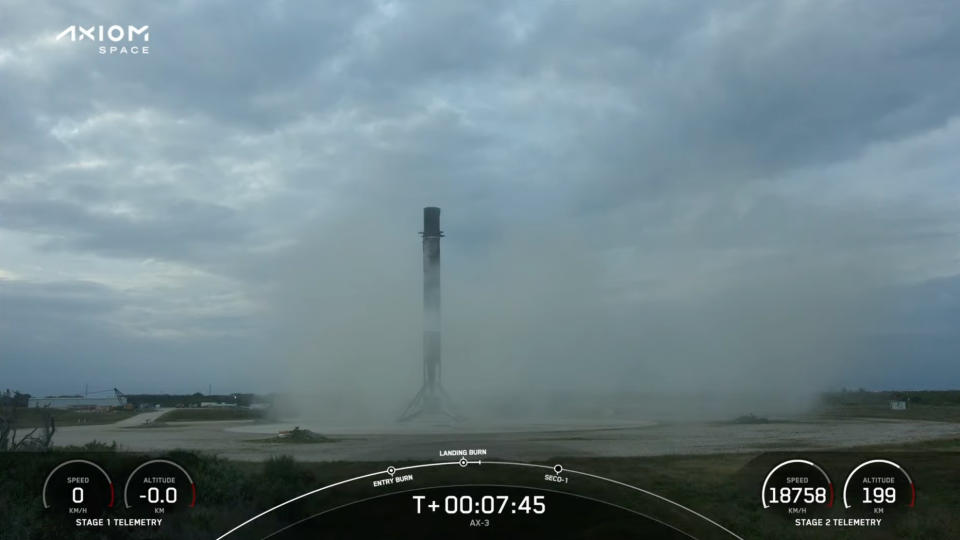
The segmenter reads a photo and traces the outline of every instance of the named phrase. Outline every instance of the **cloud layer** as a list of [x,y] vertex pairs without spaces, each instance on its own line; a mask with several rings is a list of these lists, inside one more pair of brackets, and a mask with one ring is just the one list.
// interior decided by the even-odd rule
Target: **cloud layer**
[[[82,382],[130,391],[281,390],[336,394],[389,410],[414,391],[419,377],[419,211],[428,204],[444,208],[445,378],[467,401],[512,400],[520,393],[673,391],[703,394],[800,396],[839,385],[887,387],[940,386],[956,374],[956,288],[960,141],[960,10],[944,2],[616,3],[529,2],[525,3],[363,2],[307,7],[278,2],[212,3],[7,4],[0,25],[0,353],[4,385],[38,393],[78,391]],[[149,56],[99,55],[95,43],[53,39],[69,24],[150,24]]]

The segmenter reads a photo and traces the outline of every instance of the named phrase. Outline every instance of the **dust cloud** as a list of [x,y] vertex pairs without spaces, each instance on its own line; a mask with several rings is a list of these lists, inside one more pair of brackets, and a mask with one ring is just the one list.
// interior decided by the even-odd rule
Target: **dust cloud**
[[[817,239],[778,238],[777,249],[691,243],[699,232],[674,228],[636,234],[608,217],[535,223],[496,215],[487,222],[476,221],[477,209],[465,213],[447,204],[442,217],[443,384],[467,418],[489,421],[582,419],[587,421],[731,418],[740,414],[778,415],[801,411],[851,369],[850,352],[873,323],[872,287],[881,277],[877,261],[854,256],[816,257],[809,253]],[[270,365],[283,390],[296,397],[298,413],[304,418],[333,423],[391,423],[419,388],[421,379],[422,279],[419,206],[359,209],[319,219],[303,237],[262,270],[269,285],[263,301],[270,309],[275,347]]]

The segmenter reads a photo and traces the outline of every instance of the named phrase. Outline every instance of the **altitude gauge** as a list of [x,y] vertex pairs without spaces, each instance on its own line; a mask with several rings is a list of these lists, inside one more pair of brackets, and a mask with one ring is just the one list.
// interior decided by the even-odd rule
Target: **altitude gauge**
[[821,467],[808,460],[794,459],[785,461],[771,469],[764,481],[762,488],[761,501],[764,508],[773,508],[789,515],[803,516],[832,507],[834,498],[833,486],[829,477]]
[[196,504],[196,487],[191,477],[183,467],[173,461],[158,459],[144,462],[134,470],[127,479],[124,492],[124,503],[127,508],[146,509],[150,515],[164,514],[181,509],[192,507]]
[[77,459],[63,462],[49,473],[44,483],[42,495],[44,508],[52,508],[72,516],[81,517],[95,517],[114,505],[114,486],[108,474],[98,465],[90,461]]
[[875,459],[860,464],[849,474],[844,485],[843,498],[845,508],[864,510],[871,514],[887,514],[896,509],[915,506],[916,500],[916,492],[914,484],[908,473],[899,465],[889,460]]

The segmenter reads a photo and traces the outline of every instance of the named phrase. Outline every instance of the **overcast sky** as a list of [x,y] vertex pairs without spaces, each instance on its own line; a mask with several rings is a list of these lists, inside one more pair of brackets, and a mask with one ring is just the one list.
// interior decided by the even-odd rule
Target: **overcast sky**
[[[525,2],[61,2],[0,0],[0,385],[38,394],[112,388],[135,392],[311,390],[361,395],[413,396],[420,376],[420,231],[423,205],[443,207],[445,377],[459,393],[532,388],[742,390],[960,386],[960,46],[960,6],[950,1]],[[98,55],[99,43],[55,38],[71,25],[149,24],[149,55]]]

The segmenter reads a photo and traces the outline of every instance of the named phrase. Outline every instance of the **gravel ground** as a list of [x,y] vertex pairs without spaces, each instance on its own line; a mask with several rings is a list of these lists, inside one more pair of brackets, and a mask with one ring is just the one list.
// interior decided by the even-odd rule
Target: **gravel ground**
[[849,419],[812,422],[774,422],[759,424],[688,423],[608,423],[597,425],[580,421],[499,425],[468,423],[453,426],[418,424],[339,428],[330,426],[297,425],[333,438],[333,443],[285,444],[256,441],[293,427],[294,423],[264,424],[246,420],[229,421],[179,422],[152,426],[147,420],[154,421],[163,410],[139,415],[111,425],[75,426],[59,428],[54,439],[57,445],[79,445],[94,440],[105,442],[115,441],[124,449],[134,451],[153,451],[179,448],[217,454],[230,459],[257,461],[284,454],[306,461],[351,460],[437,460],[441,449],[486,448],[490,457],[518,460],[541,460],[556,456],[587,457],[614,457],[766,451],[771,450],[818,450],[876,444],[898,443],[960,436],[960,424],[941,422],[868,419]]

